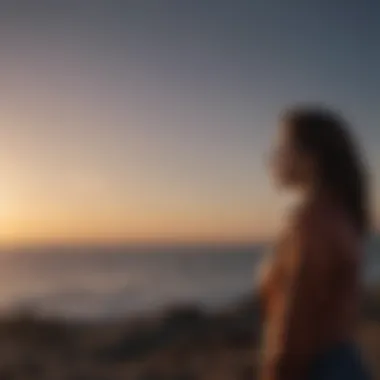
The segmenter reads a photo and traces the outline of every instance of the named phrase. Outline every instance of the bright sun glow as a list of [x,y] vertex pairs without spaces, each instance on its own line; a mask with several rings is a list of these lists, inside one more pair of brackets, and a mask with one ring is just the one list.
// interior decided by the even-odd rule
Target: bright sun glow
[[14,239],[17,234],[17,224],[15,220],[19,210],[17,210],[17,202],[8,194],[1,194],[0,197],[0,242],[7,242]]

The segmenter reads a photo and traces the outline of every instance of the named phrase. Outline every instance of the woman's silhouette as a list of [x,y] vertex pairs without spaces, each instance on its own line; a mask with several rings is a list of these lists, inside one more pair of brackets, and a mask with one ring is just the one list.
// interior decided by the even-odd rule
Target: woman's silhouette
[[271,167],[274,179],[281,188],[294,190],[299,193],[301,201],[289,218],[275,249],[274,256],[262,280],[260,289],[264,307],[264,344],[260,380],[331,380],[368,379],[355,339],[358,316],[360,289],[360,265],[363,254],[363,243],[370,226],[366,171],[348,130],[345,121],[338,115],[326,109],[301,107],[286,112],[281,121],[278,144],[271,158]]

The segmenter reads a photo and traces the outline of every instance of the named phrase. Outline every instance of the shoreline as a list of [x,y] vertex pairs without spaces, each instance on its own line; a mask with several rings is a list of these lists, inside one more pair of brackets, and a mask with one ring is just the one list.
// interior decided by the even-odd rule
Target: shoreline
[[[198,305],[184,304],[162,309],[154,313],[141,314],[112,321],[97,321],[93,322],[73,321],[57,318],[44,318],[33,314],[21,313],[5,316],[0,319],[0,379],[75,380],[79,379],[112,380],[126,379],[131,380],[253,380],[257,371],[260,334],[260,324],[259,307],[256,296],[248,296],[221,310],[208,312]],[[380,287],[375,287],[371,291],[367,291],[363,300],[362,317],[359,334],[359,340],[365,354],[372,366],[375,377],[380,375]]]

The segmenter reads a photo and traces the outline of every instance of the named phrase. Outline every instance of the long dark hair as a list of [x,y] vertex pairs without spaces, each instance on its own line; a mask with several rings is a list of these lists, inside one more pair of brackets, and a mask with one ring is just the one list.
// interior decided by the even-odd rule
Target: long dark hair
[[365,234],[370,228],[368,181],[368,174],[363,161],[363,157],[358,151],[354,139],[349,130],[347,122],[339,114],[327,109],[318,107],[298,107],[286,111],[284,116],[285,122],[290,131],[291,138],[298,148],[310,155],[315,161],[318,174],[319,186],[328,187],[334,194],[351,217],[354,224],[360,233]]

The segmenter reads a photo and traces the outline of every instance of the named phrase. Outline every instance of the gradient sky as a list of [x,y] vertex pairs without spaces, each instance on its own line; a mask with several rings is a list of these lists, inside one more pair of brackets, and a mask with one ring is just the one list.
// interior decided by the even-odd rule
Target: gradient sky
[[369,159],[373,175],[376,217],[380,220],[379,176],[380,164],[380,70],[380,5],[376,0],[286,0],[209,1],[203,0],[81,1],[0,1],[0,116],[0,242],[58,242],[142,240],[250,240],[265,238],[273,233],[280,218],[281,201],[271,188],[263,162],[263,155],[269,149],[280,109],[298,102],[324,102],[340,110],[351,120]]

